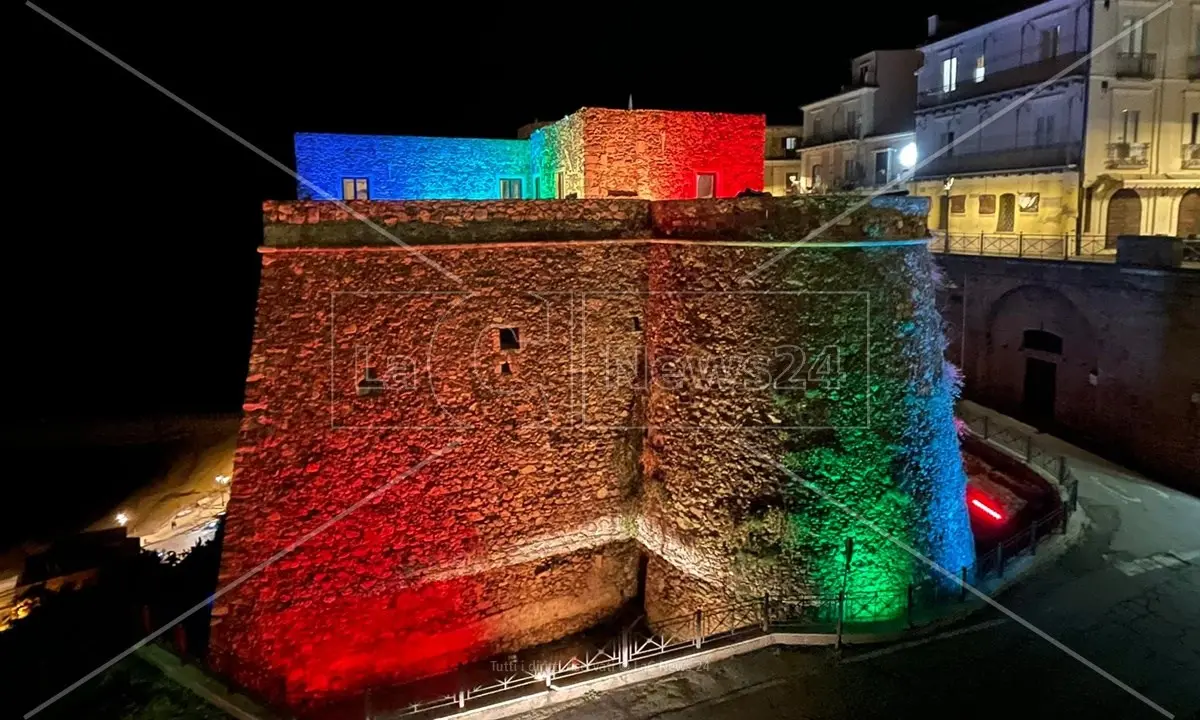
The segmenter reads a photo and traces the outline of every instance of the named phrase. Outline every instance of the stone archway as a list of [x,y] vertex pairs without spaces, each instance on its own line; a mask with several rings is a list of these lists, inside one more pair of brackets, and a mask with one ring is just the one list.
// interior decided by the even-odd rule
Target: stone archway
[[1180,201],[1178,214],[1177,237],[1200,237],[1200,190],[1194,189],[1188,189]]
[[1115,248],[1117,237],[1121,235],[1136,235],[1141,233],[1141,217],[1142,207],[1141,198],[1135,189],[1123,188],[1114,193],[1108,203],[1105,243],[1105,248]]

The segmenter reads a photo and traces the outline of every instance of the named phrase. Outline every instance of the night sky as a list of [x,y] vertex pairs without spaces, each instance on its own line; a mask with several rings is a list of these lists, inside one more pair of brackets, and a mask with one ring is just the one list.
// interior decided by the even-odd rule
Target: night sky
[[[583,106],[624,107],[631,92],[636,107],[766,113],[770,123],[798,122],[798,105],[835,92],[849,79],[848,59],[870,49],[914,47],[923,40],[927,14],[947,10],[934,2],[824,5],[819,19],[792,5],[783,10],[744,4],[694,6],[675,12],[582,3],[513,4],[504,15],[487,16],[465,7],[377,10],[358,3],[327,4],[310,13],[295,5],[265,6],[162,3],[114,8],[46,0],[41,7],[289,166],[293,133],[297,130],[506,137],[534,118],[554,120]],[[238,410],[254,315],[263,198],[294,198],[296,185],[287,176],[28,8],[21,8],[14,34],[23,48],[12,73],[19,91],[8,107],[19,126],[8,147],[23,157],[8,210],[6,306],[9,311],[9,423]],[[953,16],[973,24],[1031,4],[1009,2],[969,18],[960,2]]]

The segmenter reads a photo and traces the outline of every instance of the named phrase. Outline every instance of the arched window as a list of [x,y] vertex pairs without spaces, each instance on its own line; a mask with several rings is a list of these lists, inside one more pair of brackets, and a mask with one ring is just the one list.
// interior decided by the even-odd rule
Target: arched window
[[997,232],[1013,232],[1015,227],[1015,214],[1016,202],[1015,195],[1011,193],[1005,193],[1000,196],[999,203],[999,211],[997,217]]

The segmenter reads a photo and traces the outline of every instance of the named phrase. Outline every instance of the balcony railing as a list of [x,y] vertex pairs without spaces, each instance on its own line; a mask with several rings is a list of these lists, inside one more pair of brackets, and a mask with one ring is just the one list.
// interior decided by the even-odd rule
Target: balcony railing
[[1196,169],[1200,168],[1200,144],[1183,144],[1181,154],[1181,167],[1185,169]]
[[1116,77],[1130,77],[1151,78],[1155,77],[1157,66],[1157,55],[1152,53],[1118,53],[1116,61],[1115,73]]
[[919,178],[1001,171],[1044,169],[1072,166],[1078,163],[1080,158],[1080,145],[1076,143],[1016,148],[990,152],[963,152],[959,147],[954,154],[943,155],[916,170],[915,177]]
[[1188,78],[1192,80],[1200,79],[1200,55],[1192,55],[1188,57],[1188,63],[1187,68]]
[[1061,55],[1056,57],[1025,64],[1005,70],[985,74],[983,81],[975,82],[968,78],[959,79],[954,90],[944,91],[939,88],[918,94],[918,108],[927,108],[1040,83],[1071,67],[1069,75],[1081,75],[1087,72],[1088,62],[1081,62],[1078,67],[1071,68],[1072,64],[1087,55],[1080,52]]
[[853,139],[858,139],[861,135],[861,126],[858,127],[813,133],[804,139],[802,144],[806,147]]
[[1128,168],[1142,168],[1147,166],[1150,152],[1150,143],[1132,142],[1116,142],[1107,144],[1107,158],[1106,167],[1111,169]]

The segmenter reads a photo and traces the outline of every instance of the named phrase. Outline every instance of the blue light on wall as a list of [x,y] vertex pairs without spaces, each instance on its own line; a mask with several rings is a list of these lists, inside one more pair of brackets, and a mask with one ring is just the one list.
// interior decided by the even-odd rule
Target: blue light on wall
[[[370,200],[457,199],[497,199],[501,197],[501,180],[521,180],[521,197],[533,198],[528,140],[297,133],[295,137],[296,166],[298,174],[333,198],[342,198],[342,178],[368,178]],[[300,199],[329,199],[300,181],[297,194]]]

